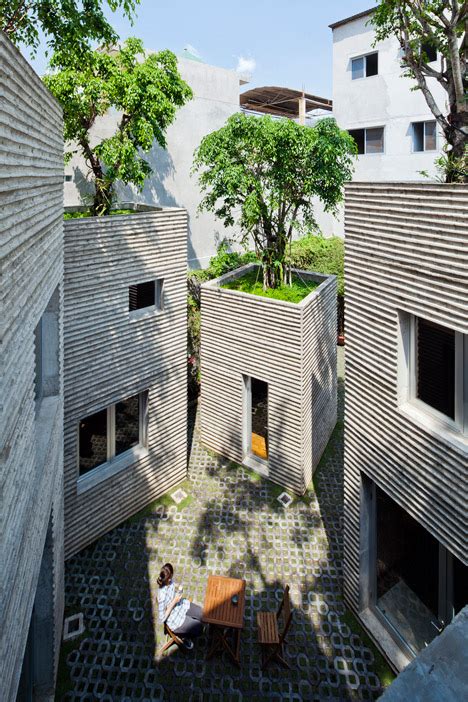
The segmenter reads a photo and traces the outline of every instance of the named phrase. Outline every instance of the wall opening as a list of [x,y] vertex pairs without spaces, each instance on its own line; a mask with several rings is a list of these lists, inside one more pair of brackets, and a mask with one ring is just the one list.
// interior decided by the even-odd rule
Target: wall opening
[[254,456],[263,460],[268,460],[268,385],[263,381],[251,377],[251,452]]

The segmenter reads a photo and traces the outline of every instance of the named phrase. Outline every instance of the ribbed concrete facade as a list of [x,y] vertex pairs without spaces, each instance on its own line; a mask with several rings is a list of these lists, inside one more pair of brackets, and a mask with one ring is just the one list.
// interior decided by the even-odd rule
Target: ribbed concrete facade
[[[2,295],[1,300],[1,396],[0,449],[1,460],[0,613],[0,698],[6,701],[15,700],[31,621],[35,630],[30,642],[36,648],[30,683],[34,685],[35,699],[52,695],[60,642],[63,611],[63,465],[62,310],[63,236],[62,223],[63,201],[63,151],[61,110],[35,73],[4,34],[0,32],[0,178]],[[40,323],[44,325],[40,337],[37,331]]]
[[401,384],[402,340],[401,320],[411,315],[439,324],[464,334],[468,333],[468,187],[464,185],[395,183],[391,184],[353,183],[347,186],[345,211],[346,344],[345,475],[345,534],[344,589],[347,602],[357,613],[367,606],[368,575],[363,562],[368,545],[361,527],[363,502],[362,475],[367,476],[463,563],[468,564],[468,457],[466,437],[456,432],[446,432],[410,409],[404,401],[405,388]]
[[[183,209],[140,208],[136,214],[70,220],[65,223],[65,555],[69,557],[142,508],[186,476],[186,324],[187,216]],[[137,393],[147,393],[146,451],[134,462],[117,471],[109,463],[105,469],[96,468],[90,482],[79,481],[79,421]],[[129,286],[155,279],[164,279],[162,311],[139,309],[137,314],[129,313]]]
[[270,479],[300,494],[305,491],[336,422],[336,277],[301,271],[303,278],[319,283],[318,287],[298,304],[270,299],[220,287],[222,283],[248,270],[250,265],[230,274],[203,284],[201,288],[201,439],[208,447],[238,463],[245,462],[245,411],[244,378],[251,377],[268,383],[268,464],[264,470]]

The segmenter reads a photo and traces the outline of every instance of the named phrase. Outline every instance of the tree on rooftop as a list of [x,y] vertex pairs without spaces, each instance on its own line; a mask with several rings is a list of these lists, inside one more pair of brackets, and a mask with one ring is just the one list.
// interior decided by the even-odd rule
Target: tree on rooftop
[[340,130],[332,118],[320,120],[313,128],[300,125],[291,120],[276,120],[268,116],[257,117],[238,113],[229,118],[225,126],[205,137],[195,153],[194,171],[199,173],[199,181],[203,196],[199,209],[213,212],[227,226],[239,223],[244,244],[252,237],[263,268],[264,288],[276,288],[285,280],[285,255],[295,229],[309,230],[316,227],[311,198],[316,195],[322,200],[327,211],[334,212],[342,197],[343,185],[352,175],[352,157],[356,150],[354,141],[347,132]]
[[[166,130],[173,121],[178,107],[184,105],[192,96],[192,91],[179,75],[176,55],[167,50],[145,56],[142,42],[134,37],[126,41],[120,49],[109,52],[94,51],[82,67],[74,66],[56,67],[56,57],[51,62],[57,70],[44,78],[44,82],[61,104],[64,112],[64,139],[71,144],[71,148],[66,154],[66,160],[78,151],[82,153],[93,177],[95,190],[91,212],[96,216],[108,214],[112,207],[116,181],[134,185],[141,190],[152,169],[141,153],[150,151],[155,139],[162,148],[166,146]],[[120,114],[115,134],[95,143],[92,130],[98,120],[113,107]]]
[[44,34],[48,48],[56,53],[60,52],[62,64],[69,60],[74,56],[80,57],[81,62],[90,49],[90,42],[94,41],[101,45],[109,45],[115,43],[118,38],[116,33],[107,20],[102,5],[106,5],[113,11],[120,9],[129,20],[133,20],[136,6],[141,0],[59,0],[0,0],[0,27],[15,44],[23,44],[31,48],[34,54],[40,44],[40,32]]
[[[404,75],[415,80],[417,89],[421,90],[432,113],[443,132],[448,145],[446,161],[446,178],[448,182],[468,180],[467,148],[468,138],[468,113],[466,59],[467,43],[467,19],[468,2],[456,0],[381,0],[372,15],[371,22],[376,32],[376,42],[393,35],[398,39],[402,52]],[[433,91],[434,80],[438,82],[446,93],[449,113],[435,99]],[[429,61],[428,48],[437,49],[438,62]]]

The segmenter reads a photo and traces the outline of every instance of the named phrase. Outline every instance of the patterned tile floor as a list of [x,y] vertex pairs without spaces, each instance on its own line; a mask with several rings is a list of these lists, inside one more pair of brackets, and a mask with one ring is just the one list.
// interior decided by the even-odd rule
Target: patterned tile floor
[[[211,701],[248,700],[375,700],[382,690],[375,668],[373,651],[349,628],[341,595],[343,537],[342,532],[342,429],[340,424],[316,475],[316,491],[285,508],[276,500],[282,489],[237,466],[228,465],[202,448],[193,434],[187,499],[178,506],[165,499],[146,514],[121,525],[66,563],[66,614],[83,611],[86,631],[78,640],[66,643],[62,652],[60,699],[70,701],[177,700]],[[183,583],[185,594],[201,604],[208,572],[245,577],[247,584],[245,622],[241,650],[242,666],[239,672],[226,657],[205,661],[207,642],[204,635],[190,653],[173,649],[159,660],[154,654],[165,641],[155,607],[159,566],[168,559],[176,566],[176,580]],[[291,671],[273,665],[262,673],[255,621],[258,609],[276,610],[285,584],[290,584],[294,613],[286,649]]]

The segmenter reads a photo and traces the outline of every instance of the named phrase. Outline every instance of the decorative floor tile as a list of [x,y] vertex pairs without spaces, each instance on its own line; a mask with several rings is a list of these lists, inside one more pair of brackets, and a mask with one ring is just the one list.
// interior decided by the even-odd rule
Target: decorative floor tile
[[187,493],[182,489],[180,488],[175,491],[175,492],[171,494],[171,497],[176,504],[177,505],[181,503],[182,501],[188,497]]
[[[232,700],[303,700],[344,702],[348,700],[376,700],[381,693],[372,653],[359,636],[350,630],[343,618],[346,610],[342,600],[343,504],[343,442],[340,434],[316,474],[317,495],[309,505],[297,499],[281,510],[277,501],[277,486],[263,479],[252,480],[249,472],[213,455],[202,447],[192,420],[189,435],[190,447],[189,480],[190,508],[179,511],[175,505],[186,497],[181,489],[174,491],[174,507],[157,506],[151,515],[132,523],[122,524],[66,563],[66,610],[70,612],[83,611],[85,632],[70,652],[71,640],[61,662],[61,677],[69,677],[68,691],[63,693],[62,700],[171,700],[210,702]],[[169,560],[174,566],[176,583],[183,583],[185,596],[202,605],[208,573],[218,573],[246,579],[245,627],[241,637],[241,669],[234,667],[225,655],[206,661],[208,638],[204,634],[189,653],[175,648],[160,658],[156,655],[166,639],[157,618],[157,579],[161,565]],[[261,654],[257,640],[256,614],[259,610],[276,611],[285,585],[290,584],[293,618],[285,651],[292,670],[272,666],[266,671],[261,670]],[[340,389],[341,417],[343,393]]]
[[63,638],[64,642],[71,640],[79,636],[83,633],[84,629],[83,613],[78,613],[68,617],[64,619]]
[[293,501],[293,498],[286,492],[282,492],[277,498],[277,500],[282,506],[286,508],[290,506],[290,505]]

